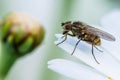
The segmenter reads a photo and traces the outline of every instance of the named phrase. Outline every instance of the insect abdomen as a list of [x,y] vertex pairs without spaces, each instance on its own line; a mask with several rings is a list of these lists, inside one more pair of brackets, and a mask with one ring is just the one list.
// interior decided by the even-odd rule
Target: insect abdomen
[[100,46],[101,45],[101,41],[99,37],[98,38],[97,36],[93,42],[94,45]]
[[97,45],[95,46],[100,46],[101,45],[101,41],[99,36],[86,34],[87,35],[83,35],[85,36],[81,39],[84,41],[88,42],[90,44]]

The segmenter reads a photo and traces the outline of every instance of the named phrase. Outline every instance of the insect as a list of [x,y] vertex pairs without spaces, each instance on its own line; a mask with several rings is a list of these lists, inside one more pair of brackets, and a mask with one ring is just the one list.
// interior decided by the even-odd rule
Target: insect
[[77,46],[81,40],[86,42],[92,45],[92,49],[91,50],[93,57],[98,64],[99,64],[99,63],[96,58],[94,54],[94,49],[93,51],[94,47],[101,52],[103,52],[96,47],[96,46],[100,46],[101,44],[101,38],[109,41],[115,41],[115,37],[108,33],[99,29],[93,27],[84,23],[79,21],[71,22],[72,21],[69,21],[61,23],[61,25],[63,28],[63,34],[64,40],[58,43],[57,45],[61,44],[62,43],[67,39],[67,35],[74,37],[77,37],[78,39],[77,43],[75,45],[73,52],[71,54],[72,56],[75,51]]

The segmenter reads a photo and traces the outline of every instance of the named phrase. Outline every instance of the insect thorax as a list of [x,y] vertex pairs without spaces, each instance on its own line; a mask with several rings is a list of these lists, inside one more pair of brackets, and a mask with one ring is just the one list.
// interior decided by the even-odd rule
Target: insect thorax
[[84,30],[85,32],[85,27],[75,26],[73,26],[71,32],[77,37],[78,37],[85,33]]

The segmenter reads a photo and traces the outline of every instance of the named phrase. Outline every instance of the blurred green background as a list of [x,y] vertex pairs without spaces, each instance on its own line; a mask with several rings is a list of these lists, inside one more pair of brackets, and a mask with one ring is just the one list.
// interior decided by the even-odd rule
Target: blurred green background
[[[43,23],[46,33],[46,35],[43,44],[38,47],[37,49],[32,52],[30,52],[34,54],[30,54],[23,57],[16,61],[8,75],[6,79],[7,80],[71,80],[69,79],[56,73],[54,72],[53,72],[47,68],[47,62],[52,59],[59,58],[66,58],[74,60],[77,60],[70,55],[64,53],[66,53],[55,45],[54,42],[56,39],[54,35],[54,34],[63,32],[62,31],[61,24],[61,22],[68,21],[77,21],[79,20],[85,22],[89,24],[100,25],[100,20],[103,16],[112,11],[118,9],[120,9],[120,0],[0,0],[0,21],[1,21],[3,16],[10,12],[14,12],[18,11],[21,12],[25,12],[31,15],[37,19],[42,25]],[[2,47],[1,45],[0,49]],[[0,53],[2,51],[1,49]]]

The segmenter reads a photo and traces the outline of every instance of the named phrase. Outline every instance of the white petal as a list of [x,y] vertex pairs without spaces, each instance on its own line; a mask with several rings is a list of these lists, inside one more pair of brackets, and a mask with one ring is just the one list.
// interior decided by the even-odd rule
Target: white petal
[[74,62],[62,59],[55,59],[48,62],[48,68],[63,75],[68,77],[74,80],[107,80],[108,77],[107,76],[102,74],[91,68],[87,66],[80,64],[74,63]]
[[111,53],[117,58],[120,60],[120,53],[119,55],[120,49],[120,44],[119,46],[120,42],[120,10],[116,10],[112,12],[102,18],[101,23],[103,27],[107,29],[109,33],[113,34],[115,36],[116,40],[115,42],[110,42],[104,41],[102,42],[107,44],[103,44],[104,47],[110,51],[110,53]]
[[[94,49],[94,53],[97,59],[100,63],[101,64],[97,64],[93,58],[92,54],[91,53],[91,45],[88,45],[90,44],[83,42],[85,41],[81,41],[78,46],[76,50],[75,51],[73,56],[77,57],[79,59],[87,64],[91,66],[97,70],[108,76],[112,76],[114,79],[118,79],[118,78],[120,79],[119,75],[120,73],[120,62],[115,58],[107,52],[108,51],[103,48],[101,49],[101,47],[99,48],[105,52],[102,53],[98,51],[99,50]],[[73,51],[75,43],[77,42],[77,38],[72,38],[68,36],[66,41],[63,43],[59,45],[58,46],[69,53],[71,53]],[[58,34],[58,35],[55,36],[59,38],[63,35]],[[56,43],[60,42],[60,40],[59,40],[54,43]]]

